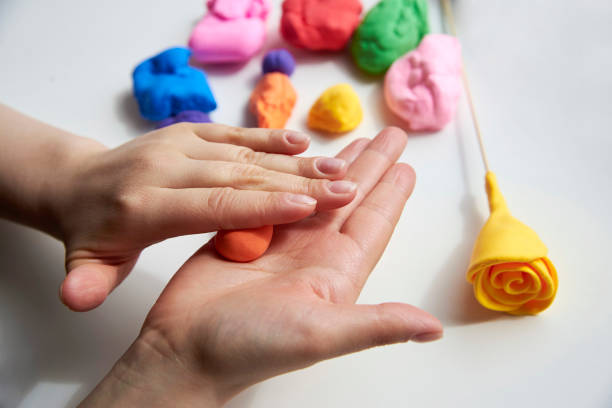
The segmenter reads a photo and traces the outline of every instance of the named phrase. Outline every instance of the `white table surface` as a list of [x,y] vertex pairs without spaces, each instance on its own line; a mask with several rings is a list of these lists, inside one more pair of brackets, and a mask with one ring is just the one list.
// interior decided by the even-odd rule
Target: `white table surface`
[[[455,0],[458,25],[491,162],[514,214],[540,233],[559,271],[560,285],[555,304],[541,316],[517,318],[490,312],[478,306],[464,277],[473,241],[487,214],[481,165],[465,99],[461,102],[456,120],[438,134],[412,136],[402,159],[416,167],[418,184],[387,250],[364,290],[359,302],[404,301],[423,308],[439,317],[446,327],[444,340],[429,344],[404,344],[376,349],[333,360],[256,385],[232,401],[229,407],[612,407],[612,273],[606,260],[612,236],[610,173],[612,169],[612,5],[609,1],[529,0]],[[203,9],[202,0],[170,1],[3,0],[0,4],[0,100],[42,120],[117,147],[152,128],[139,117],[131,92],[131,71],[137,62],[173,45],[183,45]],[[74,314],[60,304],[56,293],[63,276],[63,245],[35,231],[1,221],[0,230],[0,407],[59,407],[76,405],[107,371],[135,337],[146,313],[172,274],[208,237],[200,235],[173,239],[146,250],[132,274],[98,311]],[[292,80],[299,93],[299,102],[288,127],[305,130],[306,113],[320,92],[338,82],[351,82],[362,99],[366,115],[362,125],[353,133],[331,141],[315,135],[310,154],[332,154],[356,137],[372,136],[386,124],[398,124],[386,111],[381,96],[381,82],[360,75],[346,55],[324,55],[296,52],[298,67]],[[214,121],[237,125],[251,125],[245,106],[258,74],[261,56],[245,66],[207,70],[220,107],[213,115]],[[270,19],[267,49],[282,44],[277,29],[281,6],[276,1]],[[429,0],[432,31],[443,30],[437,1]],[[367,9],[376,2],[364,1]]]

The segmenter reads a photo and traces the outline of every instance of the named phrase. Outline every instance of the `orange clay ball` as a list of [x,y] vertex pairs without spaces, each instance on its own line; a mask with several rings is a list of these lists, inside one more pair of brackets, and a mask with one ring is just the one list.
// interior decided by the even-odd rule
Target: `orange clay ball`
[[269,225],[258,228],[238,230],[225,230],[217,232],[214,241],[214,245],[217,252],[226,259],[237,262],[249,262],[262,256],[268,248],[271,242],[273,233],[273,226]]

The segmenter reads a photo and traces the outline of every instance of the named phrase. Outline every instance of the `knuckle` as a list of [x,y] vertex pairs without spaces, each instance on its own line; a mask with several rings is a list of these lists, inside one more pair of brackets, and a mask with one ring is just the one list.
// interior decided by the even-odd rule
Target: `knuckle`
[[249,217],[253,221],[262,222],[262,220],[266,220],[268,218],[267,215],[269,212],[270,205],[273,205],[274,200],[271,196],[273,195],[271,193],[269,196],[263,199],[258,199],[249,201]]
[[237,151],[236,156],[236,161],[243,163],[252,164],[257,162],[260,157],[260,154],[249,148],[245,147],[242,147]]
[[297,167],[299,175],[306,176],[310,176],[316,174],[314,170],[315,166],[315,162],[316,158],[297,158]]
[[176,142],[177,138],[185,139],[190,137],[195,136],[191,123],[185,122],[179,122],[163,128],[159,129],[155,131],[150,134],[151,140],[162,143],[172,143]]
[[220,187],[212,189],[211,193],[208,198],[207,203],[207,207],[213,215],[214,213],[217,218],[223,218],[227,212],[229,208],[233,207],[235,199],[234,189],[230,187]]
[[393,331],[388,329],[390,329],[388,319],[384,308],[378,307],[375,309],[374,316],[375,316],[370,323],[372,330],[372,334],[368,340],[369,345],[373,347],[388,344],[393,341]]
[[180,122],[172,125],[166,128],[167,132],[163,132],[168,136],[172,133],[193,133],[192,125],[190,123],[186,122]]
[[279,198],[279,193],[270,193],[265,196],[265,198],[258,203],[254,205],[255,211],[259,217],[263,217],[267,214],[272,210],[273,211],[278,208]]
[[394,228],[395,224],[392,208],[391,210],[386,203],[379,203],[372,200],[367,201],[362,203],[362,208],[373,213],[381,220],[387,224],[391,225]]
[[116,188],[111,198],[111,206],[120,214],[129,218],[134,215],[141,213],[143,208],[145,208],[148,199],[146,191],[143,189],[139,189],[127,183]]
[[323,189],[323,186],[326,181],[314,179],[305,178],[301,177],[298,183],[301,190],[303,192],[313,196],[317,196],[319,192]]
[[390,344],[400,341],[407,341],[411,338],[412,331],[406,331],[405,326],[406,319],[402,317],[400,313],[394,308],[393,304],[388,303],[376,306],[374,316],[371,323],[372,327],[372,334],[370,337],[370,346],[373,347]]
[[260,186],[265,183],[265,176],[264,171],[260,168],[256,166],[252,165],[238,165],[232,167],[231,172],[231,179],[233,183],[238,186]]
[[242,144],[244,140],[244,129],[239,127],[229,126],[228,125],[225,129],[225,135],[227,142],[227,143],[231,144],[238,145]]

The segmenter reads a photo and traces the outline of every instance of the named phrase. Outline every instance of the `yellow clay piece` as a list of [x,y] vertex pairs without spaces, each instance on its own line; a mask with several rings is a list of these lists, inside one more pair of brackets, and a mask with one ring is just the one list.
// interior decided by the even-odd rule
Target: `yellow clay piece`
[[473,284],[475,297],[486,308],[518,315],[537,314],[549,307],[556,295],[558,284],[557,273],[554,266],[547,257],[547,248],[533,230],[512,216],[500,191],[494,173],[488,172],[486,176],[486,184],[490,210],[490,216],[476,240],[467,274],[467,280]]
[[311,108],[308,119],[308,126],[313,129],[333,133],[342,133],[350,131],[357,127],[361,123],[363,116],[363,111],[358,96],[351,86],[347,84],[339,84],[329,88],[322,94]]

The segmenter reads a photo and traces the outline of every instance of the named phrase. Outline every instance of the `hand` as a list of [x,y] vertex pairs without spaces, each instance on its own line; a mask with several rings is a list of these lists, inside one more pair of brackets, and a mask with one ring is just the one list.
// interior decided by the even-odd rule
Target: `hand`
[[314,211],[338,208],[350,202],[356,194],[356,185],[345,181],[328,181],[344,177],[347,166],[344,161],[331,158],[305,158],[289,156],[306,150],[310,138],[300,133],[281,130],[236,128],[214,124],[192,124],[182,123],[147,134],[113,150],[99,150],[83,156],[60,177],[65,180],[60,191],[52,191],[55,196],[53,211],[58,222],[59,236],[66,244],[66,267],[68,274],[59,292],[63,302],[73,310],[84,311],[98,306],[132,269],[140,253],[145,247],[173,236],[208,232],[223,229],[238,229],[293,222],[306,217]]
[[[441,323],[425,312],[407,304],[354,305],[356,299],[387,244],[415,182],[414,171],[407,164],[395,164],[407,141],[403,131],[391,128],[385,130],[372,141],[357,140],[337,156],[351,163],[346,178],[359,183],[358,194],[351,204],[332,212],[322,212],[296,223],[276,227],[271,247],[263,257],[251,263],[232,263],[219,258],[210,243],[197,252],[174,276],[147,317],[139,338],[96,391],[85,402],[84,406],[103,405],[101,395],[113,395],[119,402],[124,395],[134,404],[147,397],[149,406],[163,406],[164,401],[172,401],[172,406],[219,406],[250,385],[276,375],[308,366],[322,360],[376,346],[398,342],[434,340],[442,336]],[[123,389],[112,385],[123,384]]]

